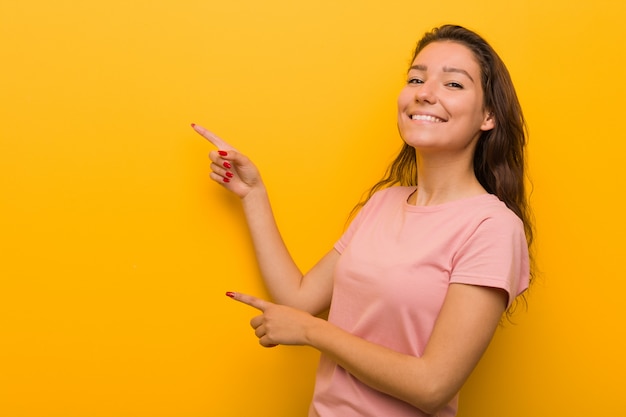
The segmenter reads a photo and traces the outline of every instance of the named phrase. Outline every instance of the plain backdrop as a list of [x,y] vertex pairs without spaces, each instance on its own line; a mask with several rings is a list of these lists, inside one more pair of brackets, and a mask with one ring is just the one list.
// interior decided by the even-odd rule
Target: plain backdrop
[[238,201],[208,179],[210,145],[188,127],[192,122],[206,126],[252,157],[263,172],[284,237],[301,268],[308,269],[341,236],[349,212],[365,190],[378,179],[401,145],[395,126],[396,102],[415,43],[425,31],[444,23],[461,24],[481,33],[500,53],[512,75],[530,127],[529,170],[537,229],[536,251],[540,274],[528,297],[529,307],[501,329],[461,395],[461,416],[520,417],[614,415],[625,383],[624,240],[626,229],[624,200],[626,9],[624,0],[562,0],[417,2],[405,0],[361,1],[61,0],[1,0],[0,5],[0,415],[10,417],[265,417],[305,415],[311,394],[318,353],[306,347],[260,348],[247,322],[256,312],[225,297],[224,291],[242,291],[265,297]]

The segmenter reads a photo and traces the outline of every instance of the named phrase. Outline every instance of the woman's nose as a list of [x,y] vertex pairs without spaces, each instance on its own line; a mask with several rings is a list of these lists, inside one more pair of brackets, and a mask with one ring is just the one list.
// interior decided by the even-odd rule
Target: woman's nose
[[429,82],[424,82],[416,89],[415,96],[416,101],[422,102],[426,102],[432,104],[436,101],[436,92],[433,84]]

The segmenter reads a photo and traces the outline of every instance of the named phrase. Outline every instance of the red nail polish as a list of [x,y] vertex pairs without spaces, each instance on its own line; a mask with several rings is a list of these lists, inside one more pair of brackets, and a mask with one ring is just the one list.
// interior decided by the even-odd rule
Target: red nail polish
[[223,180],[223,182],[227,183],[230,182],[230,178],[226,177],[224,177]]
[[191,123],[191,126],[192,128],[195,127],[195,123]]
[[226,160],[223,164],[224,167],[228,169],[230,169],[232,167],[230,163],[227,161]]
[[225,173],[226,177],[231,178],[235,175],[234,174],[230,172],[227,172]]
[[231,297],[229,298],[234,298],[235,294],[236,293],[228,291],[227,293],[226,291],[226,296]]
[[220,150],[219,149],[218,154],[222,156],[226,156],[229,154],[225,151]]

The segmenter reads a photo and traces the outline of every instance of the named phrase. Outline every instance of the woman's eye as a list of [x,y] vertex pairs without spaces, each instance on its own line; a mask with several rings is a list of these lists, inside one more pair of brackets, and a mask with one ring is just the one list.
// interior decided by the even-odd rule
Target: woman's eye
[[463,87],[462,85],[456,82],[450,82],[446,85],[453,88],[455,88],[462,89]]
[[417,78],[410,78],[407,80],[407,84],[420,84],[424,82],[421,79]]

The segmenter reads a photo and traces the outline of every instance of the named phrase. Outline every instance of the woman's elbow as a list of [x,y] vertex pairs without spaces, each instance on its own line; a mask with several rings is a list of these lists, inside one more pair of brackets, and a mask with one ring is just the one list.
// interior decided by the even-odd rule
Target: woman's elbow
[[431,384],[416,396],[419,398],[412,404],[427,414],[431,415],[435,415],[440,411],[447,406],[457,393],[447,385]]
[[425,413],[429,415],[437,415],[437,413],[443,409],[448,403],[449,402],[435,401],[427,401],[427,402],[420,406],[418,408]]

